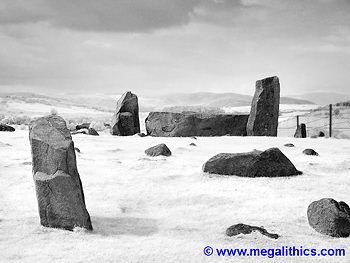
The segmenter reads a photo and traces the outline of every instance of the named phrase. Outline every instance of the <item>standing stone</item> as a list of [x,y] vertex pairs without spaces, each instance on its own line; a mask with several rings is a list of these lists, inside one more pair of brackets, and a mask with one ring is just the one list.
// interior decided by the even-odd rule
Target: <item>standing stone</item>
[[127,136],[136,134],[140,132],[139,113],[138,99],[136,95],[129,91],[124,93],[117,103],[116,110],[113,116],[111,126],[111,131],[110,129],[112,135],[116,135]]
[[60,228],[68,230],[73,230],[75,226],[92,230],[91,220],[85,205],[84,195],[80,178],[76,164],[76,158],[73,141],[70,133],[63,118],[57,116],[50,115],[38,119],[31,122],[29,126],[29,137],[31,146],[33,173],[39,209],[40,220],[42,225],[47,227]]
[[271,77],[256,81],[256,90],[252,102],[251,109],[247,125],[247,136],[277,136],[278,120],[279,113],[280,93],[280,85],[278,77],[274,76],[275,77]]
[[307,137],[306,132],[306,125],[303,123],[298,126],[294,135],[295,138],[305,138]]

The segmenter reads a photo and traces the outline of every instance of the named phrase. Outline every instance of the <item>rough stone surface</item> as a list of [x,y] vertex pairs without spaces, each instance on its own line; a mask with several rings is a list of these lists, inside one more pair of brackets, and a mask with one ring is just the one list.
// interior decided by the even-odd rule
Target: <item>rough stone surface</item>
[[74,146],[70,133],[66,126],[65,122],[61,117],[51,115],[32,121],[29,126],[29,137],[31,146],[32,160],[32,169],[39,209],[40,221],[43,226],[71,230],[75,227],[80,227],[92,230],[91,220],[85,205],[84,195],[80,178],[76,164],[76,158]]
[[250,234],[254,231],[257,231],[266,236],[270,238],[277,239],[279,238],[279,235],[270,233],[265,229],[262,227],[252,226],[240,223],[240,224],[233,225],[229,227],[226,231],[226,235],[232,237],[230,236],[235,236],[241,234]]
[[4,124],[0,124],[0,131],[14,132],[15,130],[16,129],[8,125]]
[[261,151],[255,150],[251,152],[243,153],[221,153],[213,157],[206,162],[203,167],[203,171],[214,174],[225,175],[233,175],[245,177],[277,177],[292,176],[301,174],[284,154],[277,148],[271,148],[263,152]]
[[152,157],[163,155],[164,156],[170,156],[171,154],[171,152],[169,148],[164,144],[160,144],[155,146],[154,146],[146,150],[145,149],[145,153],[149,156],[153,156]]
[[252,102],[251,109],[247,125],[247,136],[277,136],[278,120],[279,113],[280,93],[280,86],[278,76],[273,76],[275,77],[271,77],[256,81],[256,90]]
[[246,124],[248,120],[248,115],[217,115],[193,113],[187,113],[155,112],[151,112],[146,119],[146,129],[148,135],[159,137],[182,137],[205,136],[222,136],[226,135],[239,136],[246,136]]
[[348,205],[342,201],[338,203],[336,200],[329,198],[324,198],[317,201],[312,202],[309,206],[307,211],[307,215],[310,226],[320,233],[334,237],[350,237],[350,209]]
[[304,151],[303,149],[303,154],[307,155],[318,156],[320,155],[315,151],[312,149],[305,149]]
[[91,135],[95,136],[99,136],[98,132],[93,128],[89,128],[88,130],[88,134]]
[[115,112],[112,119],[111,128],[111,134],[114,135],[128,136],[140,133],[139,112],[138,99],[136,95],[128,91],[122,95],[122,97],[118,100]]
[[298,126],[294,135],[295,138],[306,138],[307,136],[306,129],[306,125],[302,123],[303,124],[301,124]]

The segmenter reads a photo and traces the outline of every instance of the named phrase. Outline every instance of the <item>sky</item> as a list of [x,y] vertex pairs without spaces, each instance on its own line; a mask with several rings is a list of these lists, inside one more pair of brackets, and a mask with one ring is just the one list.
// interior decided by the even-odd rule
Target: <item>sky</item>
[[327,91],[350,94],[350,0],[344,0],[0,0],[0,90],[6,92],[26,91],[50,94],[59,93],[121,93],[128,90],[141,95],[170,93],[215,92],[232,92],[253,95],[256,80],[275,75],[279,76],[282,95]]

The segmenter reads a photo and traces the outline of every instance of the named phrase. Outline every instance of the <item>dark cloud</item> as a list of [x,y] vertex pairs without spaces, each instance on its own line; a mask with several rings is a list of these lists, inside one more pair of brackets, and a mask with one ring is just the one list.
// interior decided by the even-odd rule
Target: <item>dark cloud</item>
[[187,25],[190,21],[199,22],[204,22],[221,26],[252,26],[274,28],[296,33],[304,31],[304,27],[308,27],[312,30],[322,30],[326,24],[349,24],[350,16],[347,15],[350,10],[350,0],[318,0],[290,1],[268,0],[0,0],[0,24],[14,24],[33,23],[43,21],[55,26],[72,29],[78,31],[115,32],[144,32],[176,26]]
[[139,32],[150,31],[162,28],[185,25],[189,23],[192,18],[205,19],[210,20],[212,16],[216,15],[221,16],[225,12],[229,12],[236,8],[247,8],[259,5],[249,0],[0,0],[0,24],[12,24],[33,23],[41,21],[45,21],[55,26],[60,27],[68,28],[79,31],[120,32]]
[[99,31],[138,32],[147,31],[167,27],[187,24],[194,9],[203,0],[102,0],[5,0],[0,0],[0,24],[13,24],[46,21],[58,27],[64,27],[80,31]]
[[128,32],[133,31],[146,31],[160,28],[187,24],[193,11],[195,6],[201,1],[197,0],[139,0],[135,1],[125,0],[121,0],[117,1],[113,0],[78,0],[70,1],[48,1],[53,12],[53,23],[58,26],[66,27],[78,30],[97,31],[124,31]]

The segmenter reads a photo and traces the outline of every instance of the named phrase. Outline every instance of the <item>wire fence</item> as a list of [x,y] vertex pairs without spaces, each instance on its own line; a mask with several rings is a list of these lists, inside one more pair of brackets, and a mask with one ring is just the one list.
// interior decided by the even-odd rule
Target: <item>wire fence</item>
[[283,121],[279,123],[278,132],[278,136],[293,137],[295,133],[297,126],[303,123],[306,125],[307,137],[316,137],[323,133],[327,137],[333,137],[337,138],[350,139],[350,103],[340,103],[338,104],[333,104],[321,107],[302,115],[292,117]]

